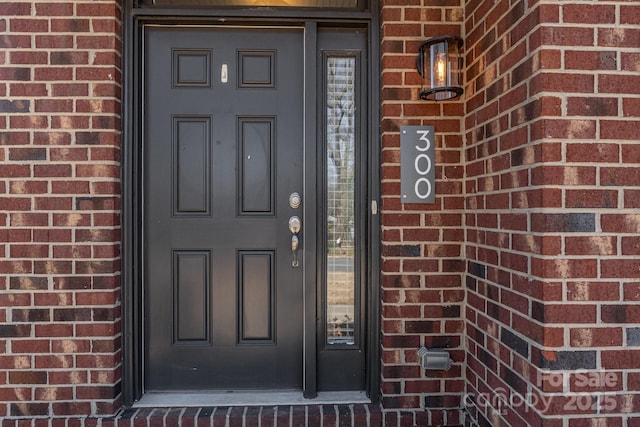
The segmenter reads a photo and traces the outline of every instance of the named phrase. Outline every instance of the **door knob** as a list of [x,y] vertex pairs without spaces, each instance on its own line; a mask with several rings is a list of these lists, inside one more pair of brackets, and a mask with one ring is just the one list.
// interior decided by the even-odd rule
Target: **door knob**
[[293,258],[292,263],[292,267],[299,267],[298,256],[299,241],[298,234],[301,229],[301,219],[297,216],[292,216],[289,220],[289,229],[292,234],[291,247]]

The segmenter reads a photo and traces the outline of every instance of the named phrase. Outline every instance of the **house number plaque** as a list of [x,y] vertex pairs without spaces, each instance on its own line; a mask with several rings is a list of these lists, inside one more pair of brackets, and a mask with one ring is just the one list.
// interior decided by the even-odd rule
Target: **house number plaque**
[[401,203],[435,203],[435,169],[434,126],[401,126],[400,130],[401,158]]

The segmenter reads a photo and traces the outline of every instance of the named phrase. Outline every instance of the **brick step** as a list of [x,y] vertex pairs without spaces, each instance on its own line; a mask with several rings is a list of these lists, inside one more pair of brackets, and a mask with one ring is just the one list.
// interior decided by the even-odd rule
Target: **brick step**
[[277,427],[286,426],[290,427],[305,426],[382,426],[384,417],[379,405],[353,404],[355,405],[264,406],[260,407],[252,406],[224,407],[132,409],[126,410],[116,418],[114,427],[170,427],[174,426],[199,427]]
[[430,412],[405,410],[383,410],[379,404],[337,404],[331,405],[284,406],[260,406],[181,408],[153,408],[127,409],[116,417],[101,423],[103,427],[274,427],[376,427],[380,426],[391,427],[399,427],[436,426],[441,425],[458,426],[460,422],[458,411],[449,411],[445,414],[441,411]]
[[437,409],[424,411],[419,409],[383,409],[380,405],[370,404],[334,404],[336,405],[278,406],[270,406],[163,408],[140,408],[123,410],[117,416],[100,418],[90,417],[66,417],[52,418],[42,417],[26,419],[4,419],[0,421],[0,427],[330,427],[430,427],[439,426],[462,427],[462,412],[456,409]]

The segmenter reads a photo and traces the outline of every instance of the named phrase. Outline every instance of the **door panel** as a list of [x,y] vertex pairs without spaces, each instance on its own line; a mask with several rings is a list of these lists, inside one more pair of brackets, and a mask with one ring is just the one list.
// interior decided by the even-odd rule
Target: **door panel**
[[144,196],[144,262],[145,390],[302,388],[302,267],[292,268],[291,235],[288,229],[288,217],[302,213],[288,205],[289,193],[303,191],[302,33],[295,29],[147,28],[145,35],[143,178]]
[[210,255],[209,251],[183,251],[173,251],[173,275],[172,280],[174,303],[174,311],[173,315],[174,325],[173,345],[183,345],[187,344],[200,345],[210,344],[209,324],[210,320],[209,289],[211,284],[209,279]]
[[174,210],[172,215],[191,215],[198,214],[209,216],[210,211],[211,141],[210,131],[211,127],[211,121],[209,117],[174,117],[173,129],[175,133],[172,139],[172,163],[171,168],[173,180],[172,185],[172,190]]

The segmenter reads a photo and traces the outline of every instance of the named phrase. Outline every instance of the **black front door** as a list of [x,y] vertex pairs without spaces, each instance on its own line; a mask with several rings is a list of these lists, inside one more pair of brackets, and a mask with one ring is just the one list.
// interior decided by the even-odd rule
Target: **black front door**
[[[186,28],[148,27],[145,32],[143,171],[144,270],[144,373],[146,391],[213,389],[302,389],[303,307],[302,265],[295,266],[289,218],[302,215],[302,208],[291,207],[290,194],[303,191],[303,33],[296,29]],[[301,245],[305,230],[297,236]]]

